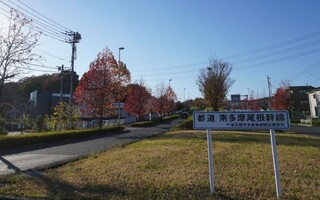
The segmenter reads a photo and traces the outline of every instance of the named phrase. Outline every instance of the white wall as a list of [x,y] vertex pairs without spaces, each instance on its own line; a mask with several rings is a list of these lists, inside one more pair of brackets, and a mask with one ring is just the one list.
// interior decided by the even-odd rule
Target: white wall
[[[308,93],[308,96],[310,108],[310,113],[311,117],[316,118],[314,117],[319,117],[320,113],[320,91],[316,91]],[[316,112],[317,109],[317,114]]]

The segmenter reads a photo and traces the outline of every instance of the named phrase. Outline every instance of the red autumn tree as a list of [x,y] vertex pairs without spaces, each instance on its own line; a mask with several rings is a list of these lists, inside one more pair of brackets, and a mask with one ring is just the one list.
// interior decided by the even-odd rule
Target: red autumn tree
[[124,109],[128,112],[134,114],[138,119],[138,121],[140,121],[143,115],[147,114],[148,110],[148,106],[147,106],[151,97],[151,94],[147,88],[142,84],[129,84],[127,88],[127,92],[125,98],[125,104]]
[[175,93],[170,86],[166,88],[163,82],[160,83],[160,84],[156,86],[156,91],[157,93],[156,98],[156,102],[153,102],[154,107],[155,111],[156,112],[162,117],[164,113],[168,113],[172,111],[174,107],[174,103],[177,98]]
[[177,99],[177,97],[175,93],[171,87],[170,85],[166,90],[164,95],[165,101],[164,108],[165,112],[169,113],[173,111],[174,110],[174,106],[175,102]]
[[107,48],[98,54],[96,59],[90,64],[89,71],[84,74],[81,79],[79,85],[76,89],[74,93],[74,98],[76,102],[80,105],[82,112],[84,112],[87,117],[93,117],[99,119],[99,127],[102,127],[103,118],[104,118],[111,114],[113,110],[112,107],[112,103],[118,101],[120,97],[124,96],[124,89],[126,85],[130,82],[130,73],[127,68],[125,64],[121,63],[117,63],[111,51]]
[[154,113],[153,112],[160,114],[159,113],[160,108],[158,99],[154,96],[151,96],[151,97],[148,103],[148,107],[150,111],[150,113]]
[[260,103],[259,105],[259,100],[254,98],[254,93],[252,90],[249,98],[249,100],[247,100],[247,109],[250,110],[261,110]]
[[165,94],[165,86],[163,82],[160,83],[160,84],[156,86],[156,94],[154,99],[153,97],[152,103],[155,112],[158,113],[159,116],[162,117],[165,111],[165,101],[166,99],[164,98]]
[[290,94],[289,87],[288,83],[283,81],[280,85],[279,89],[278,87],[276,91],[276,92],[272,98],[271,103],[271,105],[272,109],[277,110],[286,110],[290,111],[291,105]]

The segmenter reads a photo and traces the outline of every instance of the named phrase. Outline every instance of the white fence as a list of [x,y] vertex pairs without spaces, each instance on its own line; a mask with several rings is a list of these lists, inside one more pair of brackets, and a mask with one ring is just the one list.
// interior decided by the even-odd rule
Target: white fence
[[307,119],[300,119],[300,124],[303,125],[308,125],[312,126],[312,118],[310,117],[305,118]]

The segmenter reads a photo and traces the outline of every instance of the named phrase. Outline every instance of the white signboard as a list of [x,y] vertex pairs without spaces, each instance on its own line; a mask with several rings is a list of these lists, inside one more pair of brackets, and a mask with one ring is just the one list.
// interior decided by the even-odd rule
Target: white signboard
[[118,102],[120,103],[113,103],[112,106],[114,108],[123,108],[124,107],[124,103],[122,102]]
[[274,129],[281,130],[285,130],[290,128],[290,124],[288,111],[241,111],[237,112],[193,112],[193,125],[194,129],[207,129],[208,154],[209,168],[209,174],[210,190],[212,194],[214,191],[214,173],[213,160],[211,134],[210,130],[245,130],[270,129],[270,134],[273,159],[277,197],[281,198],[282,195],[280,183],[280,178],[279,167],[276,148],[275,137]]
[[199,129],[206,130],[204,129],[219,130],[271,130],[269,129],[278,130],[286,130],[290,128],[290,123],[288,111],[281,110],[279,111],[248,111],[226,112],[193,112],[193,125],[194,129]]
[[[61,95],[60,93],[52,93],[52,97],[60,97]],[[63,97],[65,97],[69,98],[70,96],[70,94],[62,94],[62,98]]]

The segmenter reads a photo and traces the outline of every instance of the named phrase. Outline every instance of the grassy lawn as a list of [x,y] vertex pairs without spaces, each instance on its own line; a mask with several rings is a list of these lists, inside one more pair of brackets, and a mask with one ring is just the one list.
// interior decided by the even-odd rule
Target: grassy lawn
[[[3,176],[0,177],[0,194],[5,195],[33,197],[53,199],[227,199],[231,200],[244,199],[276,199],[276,195],[269,133],[235,132],[213,132],[213,146],[216,194],[210,194],[208,172],[206,133],[202,131],[176,131],[125,146],[118,147],[106,152],[90,156],[84,159],[70,163],[64,166],[39,173],[27,173]],[[279,161],[283,199],[320,199],[320,138],[311,136],[277,133],[276,138]]]

